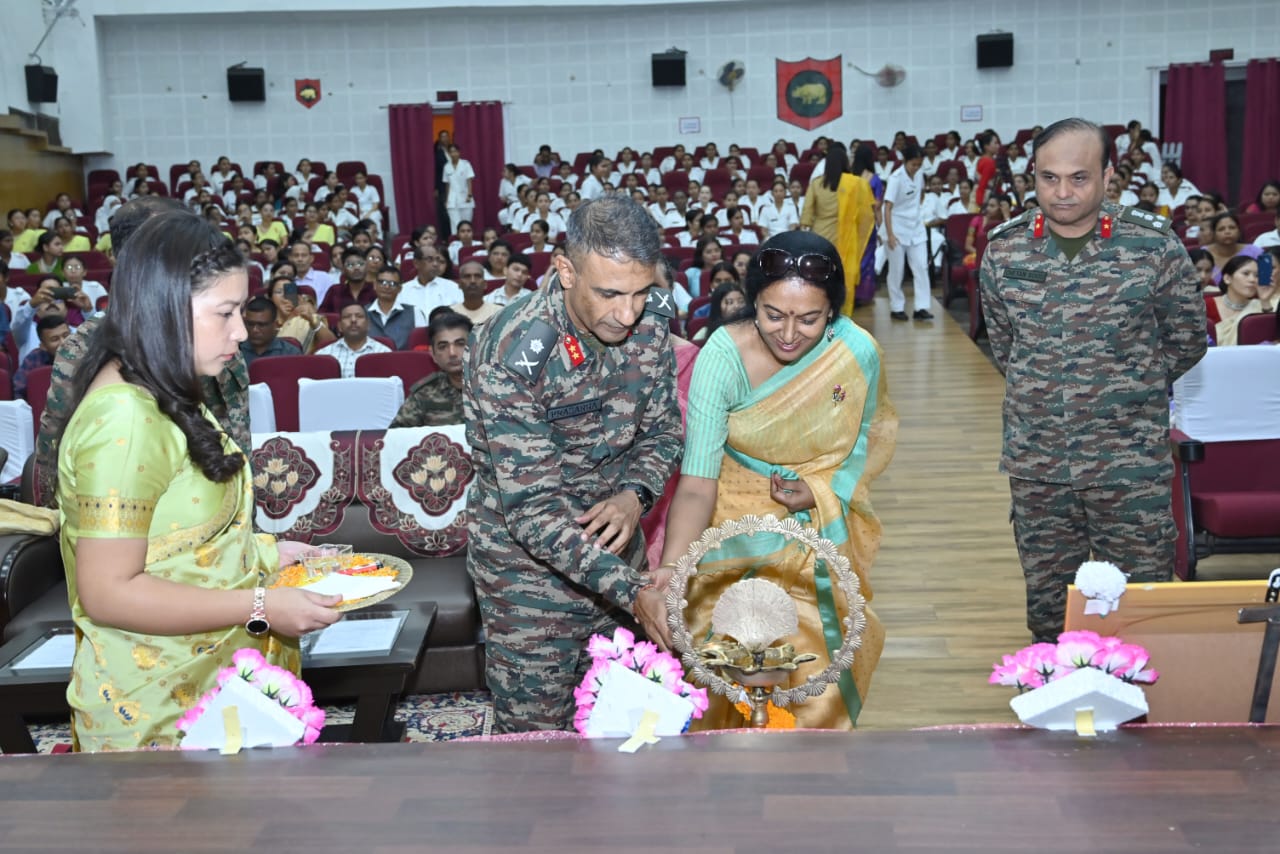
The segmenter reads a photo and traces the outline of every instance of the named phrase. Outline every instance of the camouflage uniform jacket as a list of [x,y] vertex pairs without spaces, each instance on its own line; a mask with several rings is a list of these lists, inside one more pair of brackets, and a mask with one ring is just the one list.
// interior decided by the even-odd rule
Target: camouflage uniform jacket
[[447,373],[438,371],[414,383],[408,396],[389,427],[412,427],[460,424],[464,422],[461,390],[454,387]]
[[[566,313],[564,293],[555,276],[544,288],[507,306],[478,330],[469,351],[464,384],[464,410],[476,477],[469,494],[469,567],[490,576],[541,568],[559,577],[558,594],[566,608],[586,594],[598,596],[629,611],[645,577],[622,559],[580,539],[582,528],[573,519],[629,483],[642,484],[657,497],[682,456],[682,428],[675,388],[675,363],[666,317],[646,310],[625,343],[608,347],[574,328]],[[666,293],[653,289],[651,306]],[[582,360],[576,367],[570,353],[576,350]]]
[[[45,408],[41,416],[35,447],[36,469],[36,503],[51,507],[55,506],[54,483],[57,467],[57,447],[54,433],[60,420],[70,414],[67,410],[72,379],[76,366],[102,322],[101,318],[93,318],[81,325],[59,349],[52,368],[49,392]],[[202,378],[205,403],[237,445],[247,453],[251,450],[248,402],[249,376],[243,357],[238,353],[217,378]]]
[[1104,204],[1093,235],[1072,261],[1066,260],[1039,212],[1030,211],[993,230],[980,267],[981,297],[994,358],[1006,378],[1001,472],[1017,478],[1086,487],[1154,480],[1170,476],[1168,386],[1197,363],[1206,350],[1205,306],[1197,287],[1197,274],[1166,218],[1136,209]]

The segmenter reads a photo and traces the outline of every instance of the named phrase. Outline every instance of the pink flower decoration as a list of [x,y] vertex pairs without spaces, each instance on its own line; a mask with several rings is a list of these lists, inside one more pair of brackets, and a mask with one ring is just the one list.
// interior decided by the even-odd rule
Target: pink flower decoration
[[321,731],[320,729],[309,726],[305,728],[302,740],[303,744],[311,744],[318,740]]
[[573,720],[574,729],[579,733],[584,735],[587,734],[587,723],[594,705],[588,704],[583,704],[578,707]]
[[1064,632],[1059,637],[1059,642],[1056,648],[1056,655],[1058,663],[1063,666],[1074,669],[1090,666],[1094,659],[1103,649],[1102,639],[1094,632],[1088,631]]
[[703,714],[709,707],[709,698],[707,689],[703,688],[695,688],[687,682],[681,682],[681,695],[690,701],[695,708],[693,718],[701,718]]
[[632,668],[638,672],[643,673],[649,662],[656,656],[660,654],[658,647],[652,642],[642,641],[635,644],[633,653],[634,661]]
[[1133,674],[1127,681],[1145,684],[1155,684],[1159,677],[1159,672],[1153,669],[1143,670]]
[[1052,680],[1054,674],[1058,667],[1057,658],[1057,648],[1055,644],[1041,643],[1031,645],[1018,652],[1015,656],[1015,660],[1021,668],[1035,674],[1039,681],[1028,680],[1027,684],[1038,686]]
[[1121,644],[1112,649],[1102,651],[1096,664],[1098,668],[1109,674],[1122,678],[1124,674],[1131,670],[1141,669],[1138,665],[1138,653],[1142,653],[1142,663],[1146,664],[1146,655],[1144,650],[1133,645]]
[[259,669],[268,666],[267,662],[260,651],[256,648],[249,647],[237,650],[232,657],[233,664],[245,681],[252,681],[253,674]]
[[667,653],[659,653],[649,659],[642,674],[652,681],[662,684],[666,690],[678,693],[679,686],[682,682],[683,671],[678,661]]
[[326,719],[325,711],[321,708],[314,706],[310,706],[299,710],[298,718],[310,728],[315,728],[317,731],[323,727]]
[[632,651],[636,644],[634,634],[625,628],[618,627],[611,638],[607,638],[602,635],[593,635],[589,640],[587,646],[588,652],[593,659],[620,660],[624,665],[631,668]]

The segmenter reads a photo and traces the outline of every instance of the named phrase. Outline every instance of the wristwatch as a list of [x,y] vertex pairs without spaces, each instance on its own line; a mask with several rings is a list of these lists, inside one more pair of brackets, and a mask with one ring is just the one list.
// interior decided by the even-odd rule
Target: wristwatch
[[252,610],[249,618],[244,625],[247,633],[254,637],[262,637],[270,631],[270,624],[266,617],[265,600],[266,588],[259,586],[254,589],[254,596]]
[[652,509],[654,502],[654,498],[653,494],[644,484],[628,483],[620,487],[620,491],[631,491],[636,494],[642,509],[642,515],[646,514]]

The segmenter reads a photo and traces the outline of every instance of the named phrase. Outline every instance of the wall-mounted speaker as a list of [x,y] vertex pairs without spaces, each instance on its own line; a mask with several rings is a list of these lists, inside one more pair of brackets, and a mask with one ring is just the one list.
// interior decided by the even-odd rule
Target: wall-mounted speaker
[[1011,67],[1014,63],[1014,37],[1012,33],[995,33],[976,36],[977,64],[977,69]]
[[668,52],[652,54],[652,86],[657,87],[684,87],[686,83],[686,61],[684,52]]
[[58,76],[53,68],[40,65],[26,65],[25,70],[26,84],[28,101],[32,103],[52,103],[57,101]]
[[264,70],[260,68],[238,67],[229,67],[227,71],[227,83],[229,100],[233,102],[265,102],[265,85]]

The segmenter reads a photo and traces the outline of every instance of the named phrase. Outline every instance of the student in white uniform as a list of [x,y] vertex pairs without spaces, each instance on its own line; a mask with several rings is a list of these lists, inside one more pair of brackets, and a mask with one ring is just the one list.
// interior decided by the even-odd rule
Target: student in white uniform
[[934,317],[929,310],[931,294],[927,263],[927,236],[922,211],[923,176],[920,172],[923,158],[919,147],[908,144],[904,149],[902,167],[890,175],[883,202],[884,216],[888,253],[888,286],[890,297],[891,317],[896,320],[907,320],[903,287],[904,261],[910,265],[913,278],[914,304],[913,318],[917,320],[930,320]]

